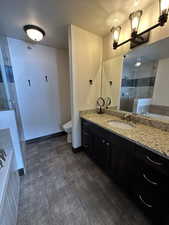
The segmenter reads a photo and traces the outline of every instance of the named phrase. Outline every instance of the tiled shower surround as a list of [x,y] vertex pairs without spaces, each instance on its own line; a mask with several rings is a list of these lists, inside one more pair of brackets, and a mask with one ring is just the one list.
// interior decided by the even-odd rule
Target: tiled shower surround
[[136,67],[133,65],[124,63],[123,78],[122,77],[121,92],[121,96],[133,98],[151,98],[153,94],[153,90],[155,82],[156,73],[157,71],[158,61],[150,61],[152,62],[143,63],[140,67]]
[[[0,48],[2,55],[4,66],[6,82],[7,83],[6,86],[4,85],[2,77],[1,66],[0,67],[0,110],[9,110],[14,109],[15,111],[16,120],[20,138],[20,143],[23,149],[25,147],[23,131],[23,129],[20,114],[17,97],[16,93],[16,89],[15,84],[13,73],[10,56],[8,45],[7,37],[2,35],[0,35]],[[5,95],[5,91],[7,90],[9,95],[8,98]]]
[[[11,65],[9,52],[7,39],[5,36],[1,36],[0,34],[0,44],[1,52],[3,60],[2,64],[4,64],[4,67],[6,79],[8,87],[9,95],[12,96],[16,95],[14,81],[12,67]],[[9,108],[9,104],[8,100],[9,100],[6,95],[6,88],[4,84],[4,80],[2,74],[2,69],[3,69],[0,65],[0,110],[8,110]]]

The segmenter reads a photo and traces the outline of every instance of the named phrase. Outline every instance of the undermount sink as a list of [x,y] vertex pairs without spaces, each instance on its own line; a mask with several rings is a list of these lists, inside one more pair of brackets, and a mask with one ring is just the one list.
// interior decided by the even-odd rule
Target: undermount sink
[[107,120],[108,125],[109,125],[116,128],[125,129],[133,129],[134,127],[134,125],[132,124],[130,124],[126,122],[113,120],[109,120],[108,122]]

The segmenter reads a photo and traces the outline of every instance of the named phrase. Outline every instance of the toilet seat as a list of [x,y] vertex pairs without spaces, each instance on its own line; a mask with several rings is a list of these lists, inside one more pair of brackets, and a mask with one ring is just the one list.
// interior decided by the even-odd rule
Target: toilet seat
[[71,143],[72,139],[71,135],[72,137],[71,132],[72,134],[72,121],[69,121],[63,125],[63,128],[64,130],[67,134],[67,142],[70,143]]
[[72,121],[69,121],[63,125],[63,129],[68,133],[70,133],[72,130]]

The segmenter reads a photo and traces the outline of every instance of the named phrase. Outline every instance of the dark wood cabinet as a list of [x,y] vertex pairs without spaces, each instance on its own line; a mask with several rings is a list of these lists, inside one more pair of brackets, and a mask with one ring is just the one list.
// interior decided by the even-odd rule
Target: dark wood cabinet
[[112,178],[113,178],[115,182],[128,191],[130,190],[130,185],[132,181],[133,164],[133,160],[132,153],[134,145],[130,142],[122,138],[117,136],[113,136],[112,142],[111,157],[111,170]]
[[109,140],[108,140],[104,137],[102,135],[96,134],[96,136],[95,134],[93,138],[94,144],[93,142],[94,146],[93,152],[94,154],[93,159],[94,157],[94,159],[97,163],[98,164],[105,170],[108,172],[109,170],[109,162],[111,151],[111,144]]
[[134,143],[107,130],[100,127],[93,123],[86,120],[82,119],[82,145],[84,150],[90,158],[96,162],[105,172],[111,176],[113,181],[129,194],[129,195],[136,203],[152,220],[153,224],[168,225],[167,220],[169,205],[169,160],[157,153]]
[[169,206],[169,177],[168,164],[168,160],[140,146],[135,145],[134,160],[135,173],[133,173],[133,182],[131,186],[132,190],[132,194],[134,198],[138,204],[144,211],[153,221],[153,224],[166,224],[165,222],[167,218]]
[[93,140],[91,130],[90,126],[91,127],[90,123],[86,121],[83,121],[82,126],[82,145],[84,150],[88,156],[92,157],[93,153]]

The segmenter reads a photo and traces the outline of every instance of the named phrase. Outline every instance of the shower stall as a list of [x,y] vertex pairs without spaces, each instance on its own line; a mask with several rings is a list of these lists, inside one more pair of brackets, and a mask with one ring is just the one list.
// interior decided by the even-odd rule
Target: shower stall
[[14,79],[13,74],[10,58],[7,39],[5,36],[0,36],[0,112],[6,113],[5,112],[5,110],[8,114],[8,111],[13,111],[16,122],[17,127],[17,131],[19,139],[19,147],[21,150],[21,157],[23,162],[22,163],[24,166],[24,160],[25,144],[23,132],[22,123],[20,115],[20,113],[17,98]]

